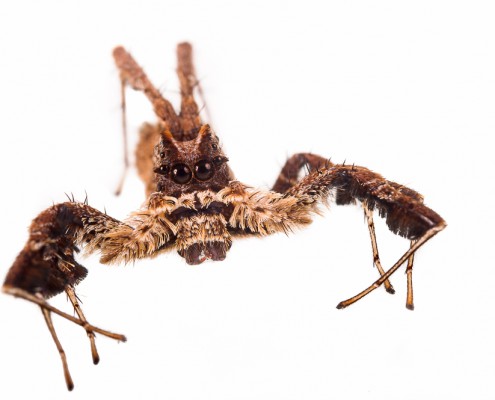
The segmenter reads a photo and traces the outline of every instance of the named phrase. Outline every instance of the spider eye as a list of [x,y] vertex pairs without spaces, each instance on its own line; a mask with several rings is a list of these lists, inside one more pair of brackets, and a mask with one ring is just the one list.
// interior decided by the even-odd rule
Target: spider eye
[[160,174],[164,175],[168,173],[170,171],[170,167],[167,165],[161,165],[161,166],[155,169],[154,172]]
[[175,182],[180,184],[184,184],[190,181],[192,177],[192,173],[189,167],[185,164],[179,163],[180,164],[175,164],[172,168],[172,178]]
[[213,162],[217,167],[223,163],[228,161],[227,157],[218,156],[213,159]]
[[214,174],[214,168],[213,163],[207,160],[200,160],[199,162],[195,164],[194,171],[195,176],[198,180],[205,181],[210,179]]

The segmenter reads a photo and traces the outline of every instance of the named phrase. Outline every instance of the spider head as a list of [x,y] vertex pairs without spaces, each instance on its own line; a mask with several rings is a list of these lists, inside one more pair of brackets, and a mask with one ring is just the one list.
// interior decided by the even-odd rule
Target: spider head
[[219,144],[219,140],[209,126],[205,123],[200,129],[196,138],[188,141],[176,141],[170,131],[164,131],[160,141],[155,148],[154,163],[154,168],[157,190],[171,196],[177,197],[181,194],[210,189],[214,191],[222,190],[234,176],[227,164],[227,160]]

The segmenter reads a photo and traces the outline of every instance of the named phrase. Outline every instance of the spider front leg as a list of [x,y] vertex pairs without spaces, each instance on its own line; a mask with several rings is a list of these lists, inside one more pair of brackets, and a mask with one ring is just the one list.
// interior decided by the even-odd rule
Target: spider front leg
[[121,92],[122,126],[124,149],[124,169],[122,175],[115,193],[117,196],[121,193],[127,171],[129,167],[127,137],[126,104],[125,90],[127,85],[131,86],[135,90],[143,91],[153,105],[154,111],[166,128],[174,132],[180,132],[181,128],[179,119],[171,103],[164,98],[151,82],[143,70],[134,59],[124,48],[119,46],[114,49],[113,54],[115,62],[120,72]]
[[430,239],[446,227],[446,222],[435,212],[423,204],[423,197],[415,191],[394,182],[388,181],[381,176],[363,167],[339,165],[329,165],[312,171],[295,185],[287,190],[287,194],[294,196],[303,204],[311,205],[316,203],[325,201],[333,189],[337,189],[337,202],[339,203],[339,192],[341,200],[346,199],[339,204],[347,204],[356,201],[362,202],[370,211],[377,209],[380,216],[384,217],[389,228],[392,232],[411,240],[411,246],[394,265],[369,287],[350,299],[340,302],[336,308],[344,308],[354,303],[384,283],[404,263],[408,261],[407,273],[408,285],[408,291],[406,303],[407,308],[413,309],[412,273],[413,259],[415,252]]
[[[93,362],[98,364],[99,358],[95,343],[95,332],[119,341],[126,341],[125,335],[116,334],[96,327],[88,323],[83,313],[73,287],[86,277],[88,271],[74,259],[74,253],[78,250],[76,246],[85,243],[89,251],[100,250],[108,240],[105,235],[117,229],[123,229],[126,225],[91,207],[84,203],[69,202],[52,206],[40,214],[31,224],[29,238],[24,248],[17,257],[7,275],[2,289],[5,293],[25,299],[38,305],[41,309],[48,328],[54,341],[62,361],[67,386],[70,391],[74,386],[69,372],[65,353],[55,331],[51,317],[51,313],[57,314],[68,320],[77,324],[84,328],[89,338]],[[68,314],[50,305],[46,299],[65,291],[68,296],[78,317]]]
[[[146,205],[123,223],[91,207],[85,203],[69,202],[54,205],[41,213],[33,221],[30,227],[30,236],[24,248],[17,257],[7,275],[2,288],[4,292],[37,304],[42,310],[46,323],[58,350],[63,365],[67,388],[72,391],[73,384],[68,368],[65,353],[55,331],[51,318],[52,312],[84,328],[90,341],[93,362],[97,364],[100,360],[95,343],[95,333],[120,341],[126,341],[125,336],[104,330],[88,323],[77,298],[74,287],[87,276],[87,270],[75,260],[74,253],[78,251],[77,246],[84,246],[85,253],[101,252],[101,263],[128,262],[137,259],[153,256],[159,252],[171,249],[175,243],[175,225],[168,220],[166,213],[167,207],[172,207],[171,198],[165,198],[150,196]],[[65,291],[78,317],[67,314],[51,305],[45,300]]]
[[[318,155],[307,153],[297,153],[288,159],[282,169],[272,189],[272,190],[280,193],[284,193],[297,184],[300,180],[300,172],[306,167],[311,171],[316,171],[322,168],[327,168],[333,166],[330,161]],[[373,256],[373,265],[375,265],[381,276],[385,273],[380,261],[374,226],[372,211],[365,202],[363,205],[371,241]],[[353,198],[348,196],[348,194],[342,191],[337,191],[336,196],[336,200],[337,204],[347,204],[355,201]],[[395,292],[388,278],[384,283],[385,290],[389,293],[394,294]]]
[[180,117],[183,134],[181,140],[191,140],[195,138],[197,134],[197,127],[202,125],[199,109],[194,98],[194,88],[198,87],[201,96],[201,89],[195,73],[194,65],[192,59],[192,47],[189,43],[185,42],[177,45],[177,74],[180,82],[181,98],[181,104]]
[[144,71],[138,64],[129,52],[120,46],[114,49],[113,54],[116,65],[120,72],[121,92],[122,125],[124,149],[124,169],[119,183],[115,193],[120,195],[129,165],[127,139],[126,104],[125,89],[129,86],[144,93],[152,104],[159,121],[156,125],[145,124],[141,129],[139,141],[136,153],[136,159],[140,176],[145,182],[148,196],[154,189],[152,180],[153,160],[153,149],[164,130],[170,131],[176,140],[185,141],[195,139],[202,124],[199,109],[194,98],[194,91],[196,87],[202,99],[202,91],[196,76],[192,59],[192,46],[186,42],[177,45],[177,74],[180,82],[181,96],[181,106],[180,113],[176,113],[172,105],[150,81]]

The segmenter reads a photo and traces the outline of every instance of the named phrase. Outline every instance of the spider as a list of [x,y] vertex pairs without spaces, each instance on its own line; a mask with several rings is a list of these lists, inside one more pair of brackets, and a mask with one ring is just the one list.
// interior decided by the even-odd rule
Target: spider
[[[121,83],[123,132],[126,139],[125,90],[127,85],[145,94],[152,104],[158,119],[158,123],[142,125],[136,152],[137,170],[146,187],[147,201],[125,220],[120,221],[88,205],[87,200],[80,202],[73,200],[53,205],[38,215],[31,223],[28,240],[7,274],[3,287],[4,292],[34,303],[40,307],[61,359],[67,388],[71,391],[74,387],[64,351],[53,326],[51,314],[55,313],[84,328],[89,338],[93,362],[97,365],[99,358],[95,343],[95,333],[124,342],[126,336],[101,329],[88,322],[81,308],[74,287],[87,276],[87,270],[73,258],[80,246],[87,253],[100,252],[102,264],[125,263],[175,250],[190,265],[200,264],[206,260],[224,261],[234,238],[251,236],[262,237],[280,232],[287,233],[310,224],[320,205],[333,198],[338,206],[360,202],[364,210],[370,236],[374,264],[381,275],[372,285],[353,297],[339,303],[337,308],[346,308],[383,284],[388,293],[395,292],[388,278],[407,261],[407,308],[413,309],[412,269],[414,255],[419,248],[446,226],[445,221],[435,212],[423,204],[423,196],[411,189],[386,179],[364,167],[333,163],[321,156],[309,153],[295,154],[287,160],[271,190],[252,188],[236,180],[214,131],[200,119],[200,111],[194,97],[195,91],[201,92],[192,61],[192,47],[188,42],[177,45],[177,72],[180,83],[181,100],[180,113],[176,113],[173,107],[152,84],[131,55],[122,47],[114,48],[113,55],[120,74]],[[391,268],[385,271],[381,265],[375,235],[373,215],[376,209],[392,232],[410,240],[410,247]],[[75,311],[74,317],[50,305],[47,299],[62,292],[66,293]],[[305,167],[308,171],[304,177],[299,174]]]

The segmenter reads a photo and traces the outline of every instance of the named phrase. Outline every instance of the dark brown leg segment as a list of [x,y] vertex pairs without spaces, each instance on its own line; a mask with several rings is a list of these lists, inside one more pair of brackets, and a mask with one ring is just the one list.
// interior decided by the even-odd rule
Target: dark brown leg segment
[[[15,260],[6,277],[2,290],[6,293],[32,302],[41,307],[45,320],[62,359],[67,385],[70,391],[73,386],[68,369],[65,354],[55,332],[51,319],[51,313],[57,314],[83,327],[87,332],[91,345],[93,362],[97,363],[99,359],[94,340],[94,334],[98,333],[116,340],[125,341],[125,336],[107,331],[96,327],[88,323],[81,309],[73,288],[87,276],[87,270],[75,260],[74,253],[79,250],[75,246],[85,242],[89,251],[99,249],[105,240],[105,234],[112,230],[126,225],[84,203],[67,202],[52,206],[38,215],[33,221],[30,228],[30,236],[25,246]],[[63,312],[47,303],[45,299],[65,291],[77,312],[78,318]]]
[[[322,167],[329,167],[333,165],[326,159],[317,155],[309,153],[298,153],[289,158],[282,169],[278,178],[272,189],[272,190],[283,193],[296,184],[299,180],[300,171],[306,166],[311,170],[316,170]],[[362,203],[367,221],[371,242],[373,254],[373,263],[382,276],[385,272],[380,261],[375,232],[372,210],[364,203]],[[337,204],[347,204],[355,202],[354,198],[344,191],[337,190],[336,196]],[[388,279],[384,283],[385,290],[392,294],[396,292]],[[400,185],[395,186],[400,187]]]
[[32,222],[30,228],[30,236],[25,246],[16,258],[5,279],[4,286],[22,289],[32,294],[41,294],[45,299],[63,292],[69,287],[73,287],[86,277],[87,269],[75,260],[74,255],[78,250],[77,245],[85,244],[88,252],[96,251],[106,242],[105,234],[115,229],[125,228],[126,225],[102,212],[84,203],[74,202],[65,202],[53,206],[40,213]]

